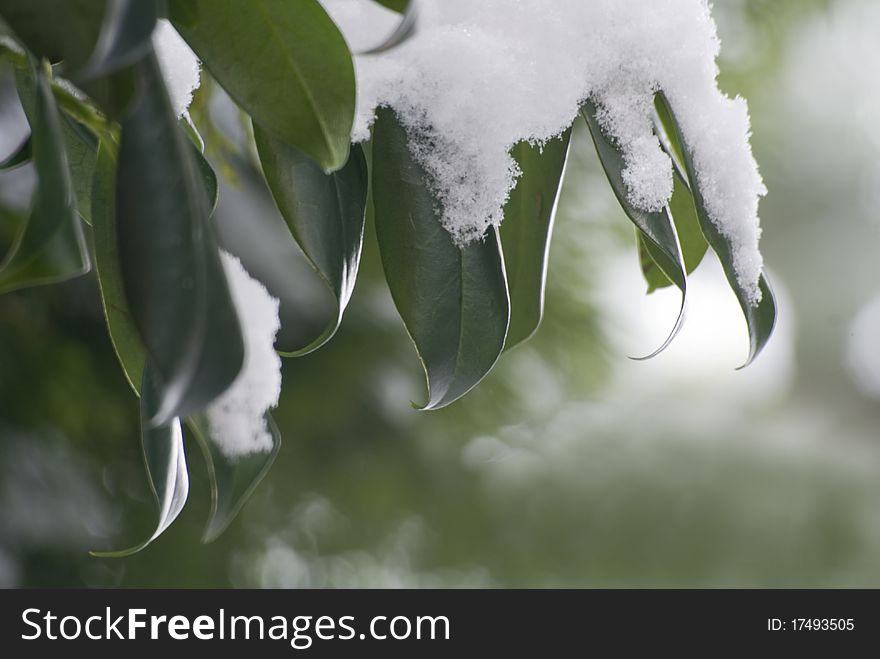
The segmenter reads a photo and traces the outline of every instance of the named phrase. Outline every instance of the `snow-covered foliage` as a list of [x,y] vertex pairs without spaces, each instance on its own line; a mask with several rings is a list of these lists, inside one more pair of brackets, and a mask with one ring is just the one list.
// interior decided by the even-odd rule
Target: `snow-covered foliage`
[[231,387],[208,407],[207,414],[211,436],[226,456],[233,459],[247,454],[269,451],[272,447],[272,438],[265,421],[267,411],[277,406],[281,389],[281,361],[274,348],[275,337],[280,327],[279,314],[279,302],[269,294],[265,287],[246,272],[238,259],[221,251],[225,272],[242,327],[245,344],[245,359],[243,369]]
[[200,64],[197,57],[168,21],[164,19],[160,19],[153,33],[153,42],[155,50],[173,108],[178,117],[184,114],[192,101],[193,92],[200,86]]
[[[600,122],[621,148],[626,162],[625,179],[632,204],[647,211],[661,209],[671,197],[671,164],[652,132],[653,95],[662,89],[673,107],[692,156],[711,219],[734,246],[733,261],[741,285],[757,300],[760,271],[758,200],[766,192],[749,146],[749,116],[745,100],[725,97],[716,84],[719,43],[707,0],[419,0],[417,34],[394,49],[378,54],[357,56],[358,110],[352,139],[366,140],[377,106],[392,107],[409,131],[411,149],[425,169],[442,208],[442,222],[459,244],[480,238],[489,226],[501,224],[503,205],[520,172],[508,151],[523,139],[537,144],[561,133],[574,121],[582,103],[589,98],[598,105]],[[322,0],[355,51],[380,41],[393,30],[400,17],[368,0]]]

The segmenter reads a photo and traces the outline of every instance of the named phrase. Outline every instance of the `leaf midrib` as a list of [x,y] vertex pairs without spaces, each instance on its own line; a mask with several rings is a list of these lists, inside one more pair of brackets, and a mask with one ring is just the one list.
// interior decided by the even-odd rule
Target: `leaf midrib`
[[301,72],[286,45],[273,21],[265,5],[265,0],[253,0],[266,24],[271,38],[280,48],[285,60],[295,75],[300,86],[321,130],[321,137],[332,159],[335,155],[333,146],[330,142],[328,135],[328,128],[318,108],[317,103]]

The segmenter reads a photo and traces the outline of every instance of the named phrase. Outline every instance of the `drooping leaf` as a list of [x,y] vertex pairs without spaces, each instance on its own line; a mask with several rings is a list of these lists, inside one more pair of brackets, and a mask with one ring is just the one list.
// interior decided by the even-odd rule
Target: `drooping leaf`
[[391,110],[383,109],[378,113],[373,136],[373,177],[372,188],[377,235],[385,273],[395,304],[417,349],[427,376],[429,399],[423,409],[435,409],[448,405],[468,392],[492,369],[503,348],[510,316],[510,308],[503,261],[497,231],[491,229],[485,238],[462,247],[457,246],[439,221],[436,202],[426,184],[426,174],[410,155],[405,131]]
[[352,147],[347,165],[328,175],[305,154],[266,133],[260,126],[254,126],[254,136],[265,177],[280,212],[304,254],[329,288],[336,301],[336,315],[321,334],[302,349],[287,353],[290,357],[305,354],[318,348],[332,338],[338,328],[356,281],[362,248],[368,183],[366,162],[362,148],[358,144]]
[[539,326],[543,313],[549,247],[555,216],[557,197],[560,189],[569,147],[571,132],[570,128],[561,137],[548,141],[542,148],[524,142],[519,144],[512,151],[522,173],[506,204],[500,233],[510,295],[511,315],[506,344],[508,349],[531,337]]
[[137,66],[144,81],[144,96],[123,124],[118,159],[116,202],[119,260],[127,304],[164,392],[155,423],[196,412],[227,389],[240,372],[245,351],[237,314],[230,297],[217,246],[209,223],[210,205],[193,155],[195,150],[178,125],[167,96],[155,56],[151,53]]
[[83,72],[80,77],[92,78],[109,74],[131,65],[148,53],[151,47],[150,39],[158,19],[158,3],[154,0],[106,0],[106,10],[97,43]]
[[159,513],[155,531],[144,541],[127,549],[103,552],[91,552],[94,556],[108,558],[126,557],[143,550],[164,532],[177,517],[186,503],[189,490],[189,480],[185,456],[181,423],[177,417],[157,426],[152,422],[159,410],[163,393],[153,370],[147,365],[141,389],[141,439],[146,470],[151,489],[158,505]]
[[116,156],[108,145],[102,145],[98,153],[95,167],[91,197],[91,210],[93,233],[95,266],[107,325],[112,344],[126,376],[134,391],[138,393],[142,381],[146,355],[124,293],[119,252],[115,210]]
[[31,137],[29,134],[15,150],[6,157],[0,164],[0,171],[10,170],[22,165],[30,161],[32,154],[32,146]]
[[628,192],[623,177],[625,162],[622,154],[613,141],[606,136],[597,118],[597,110],[593,102],[587,101],[583,106],[581,112],[588,126],[601,163],[617,199],[625,213],[637,228],[646,243],[656,250],[652,254],[668,279],[674,283],[682,292],[682,300],[680,310],[674,326],[668,337],[659,348],[642,359],[654,357],[665,349],[680,331],[685,316],[687,296],[687,278],[685,265],[674,224],[667,207],[659,212],[646,212],[635,207],[629,200]]
[[[682,163],[683,150],[675,136],[668,112],[658,99],[656,103],[657,110],[654,115],[654,131],[658,138],[663,149],[672,160],[674,175],[674,191],[668,207],[674,220],[686,267],[687,273],[693,272],[702,260],[708,248],[708,244],[702,232],[694,203],[688,176]],[[652,257],[650,244],[640,240],[640,256],[649,292],[672,284]]]
[[0,0],[0,16],[29,50],[39,58],[46,58],[53,62],[63,61],[66,73],[75,72],[85,65],[93,51],[101,29],[105,6],[105,0]]
[[251,158],[238,155],[226,155],[223,164],[231,178],[224,177],[221,181],[221,194],[225,201],[218,209],[214,220],[218,241],[223,249],[235,255],[250,274],[264,284],[271,295],[279,300],[281,328],[276,338],[276,348],[283,353],[295,352],[314,341],[338,315],[334,296],[292,237],[290,229],[278,210],[259,165]]
[[690,150],[684,140],[673,108],[661,92],[656,98],[658,104],[670,119],[672,127],[672,137],[683,147],[682,152],[683,164],[690,182],[697,215],[704,236],[720,260],[729,284],[734,292],[743,311],[748,326],[750,347],[748,358],[742,368],[751,364],[764,347],[772,334],[776,321],[776,304],[774,295],[766,278],[762,273],[758,284],[761,298],[756,304],[751,301],[749,293],[739,281],[733,265],[732,246],[728,238],[721,233],[709,215],[705,205],[703,193]]
[[169,0],[170,16],[176,27],[214,77],[254,121],[276,137],[296,147],[311,157],[326,171],[338,169],[347,161],[355,103],[354,69],[345,40],[317,0]]
[[238,460],[232,460],[225,455],[211,438],[210,427],[203,415],[197,415],[188,419],[187,424],[196,438],[203,452],[207,465],[211,488],[212,503],[210,517],[203,536],[203,542],[211,542],[225,531],[269,470],[281,448],[281,435],[272,417],[267,414],[266,420],[273,444],[270,451],[241,456]]
[[389,3],[381,2],[385,6],[404,15],[392,33],[374,47],[360,53],[362,55],[373,55],[385,52],[394,48],[414,36],[417,29],[418,17],[418,3],[414,0],[403,0]]
[[[676,172],[673,179],[674,185],[672,197],[669,204],[669,210],[674,222],[679,239],[687,273],[693,272],[702,260],[708,248],[708,244],[701,231],[691,191],[686,182]],[[656,247],[640,238],[639,243],[643,274],[648,285],[648,292],[673,284],[654,260],[662,260],[662,256],[658,256]]]
[[29,99],[24,104],[32,132],[32,156],[38,179],[29,219],[22,227],[0,265],[0,292],[33,285],[59,282],[87,273],[91,266],[83,232],[76,213],[74,196],[62,134],[61,120],[48,80],[41,70],[33,69],[30,73],[19,72],[17,76],[20,95]]

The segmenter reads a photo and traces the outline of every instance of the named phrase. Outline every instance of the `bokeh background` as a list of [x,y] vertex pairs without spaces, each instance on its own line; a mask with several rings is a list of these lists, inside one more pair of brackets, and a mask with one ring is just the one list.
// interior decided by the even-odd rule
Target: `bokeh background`
[[[880,582],[880,126],[880,5],[874,0],[714,0],[722,46],[721,87],[751,101],[754,149],[770,192],[761,206],[764,255],[781,301],[780,329],[764,355],[745,371],[734,371],[746,356],[747,330],[716,263],[708,258],[695,275],[688,324],[671,349],[650,363],[626,358],[655,348],[675,319],[676,295],[666,290],[645,297],[631,227],[617,206],[583,129],[576,133],[551,251],[546,318],[536,338],[512,351],[471,395],[442,412],[418,413],[408,404],[425,396],[420,367],[383,282],[372,229],[368,227],[363,270],[346,321],[335,340],[313,355],[285,362],[283,400],[276,414],[285,445],[272,470],[228,532],[210,546],[198,541],[210,506],[207,477],[196,445],[187,444],[192,483],[189,505],[168,532],[140,555],[120,561],[91,558],[87,550],[125,547],[149,533],[155,514],[140,458],[136,400],[128,388],[106,336],[94,277],[0,296],[0,586],[273,587],[568,586],[775,587],[877,587]],[[260,246],[249,239],[248,223],[279,221],[246,156],[234,155],[239,126],[221,97],[208,101],[205,89],[199,102],[230,139],[211,153],[225,180],[217,222],[228,250],[259,260]],[[0,157],[14,148],[17,116],[5,75],[0,86]],[[7,209],[24,203],[29,172],[0,176],[0,198]],[[306,267],[293,267],[288,276],[301,279],[302,309],[321,310],[321,289]],[[314,318],[289,318],[287,326],[307,332]],[[0,213],[0,244],[8,243],[10,223]]]

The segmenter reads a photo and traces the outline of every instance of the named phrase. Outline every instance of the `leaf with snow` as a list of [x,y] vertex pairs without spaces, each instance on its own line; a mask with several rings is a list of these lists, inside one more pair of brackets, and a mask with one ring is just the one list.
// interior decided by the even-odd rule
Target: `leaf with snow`
[[381,109],[374,128],[372,185],[376,229],[384,270],[395,304],[418,351],[428,381],[428,401],[422,409],[437,409],[452,403],[476,386],[494,366],[503,349],[510,317],[510,307],[503,261],[497,230],[491,229],[485,239],[463,247],[456,245],[439,221],[436,201],[426,184],[426,174],[410,153],[406,131],[391,110]]
[[[710,216],[730,238],[737,277],[752,297],[756,297],[761,264],[757,202],[765,190],[749,147],[748,113],[744,100],[727,98],[718,88],[716,58],[720,47],[708,4],[703,0],[602,0],[510,1],[421,0],[418,33],[397,48],[375,55],[357,57],[358,111],[352,138],[365,141],[377,107],[394,108],[410,135],[413,154],[428,175],[428,183],[442,210],[441,221],[459,245],[482,237],[488,227],[501,224],[504,204],[519,174],[509,150],[522,140],[539,144],[559,134],[572,123],[584,98],[595,101],[598,122],[624,158],[622,174],[629,203],[641,212],[661,212],[674,192],[671,165],[653,131],[654,93],[660,88],[687,108],[681,116],[685,140],[697,156],[700,174],[715,183],[703,190]],[[350,41],[359,43],[371,21],[348,21],[343,27]],[[324,0],[332,13],[355,4],[352,0]]]
[[535,333],[542,319],[550,243],[558,200],[570,144],[571,132],[570,128],[559,138],[551,140],[541,147],[524,142],[514,148],[513,155],[522,172],[504,208],[504,221],[501,226],[500,233],[510,296],[511,316],[505,348],[508,349],[526,340]]
[[671,281],[680,289],[682,295],[680,310],[672,330],[661,346],[643,359],[652,358],[664,350],[680,331],[685,317],[687,298],[687,276],[684,261],[674,223],[668,209],[664,207],[660,211],[650,212],[642,210],[632,203],[629,196],[625,178],[626,161],[624,156],[601,127],[597,118],[596,106],[588,100],[584,105],[582,113],[588,126],[601,162],[613,190],[623,210],[638,230],[640,239],[648,246],[654,259],[667,277]]
[[742,274],[737,267],[737,241],[724,232],[712,218],[711,212],[707,207],[705,191],[706,179],[701,177],[695,166],[695,157],[690,146],[682,137],[680,125],[673,108],[662,93],[657,97],[672,121],[675,139],[684,145],[683,154],[683,163],[691,185],[691,190],[701,228],[709,244],[720,260],[726,276],[741,306],[748,326],[750,345],[748,358],[741,368],[749,365],[759,354],[771,336],[776,322],[776,300],[764,274],[760,274],[756,291],[743,280]]

